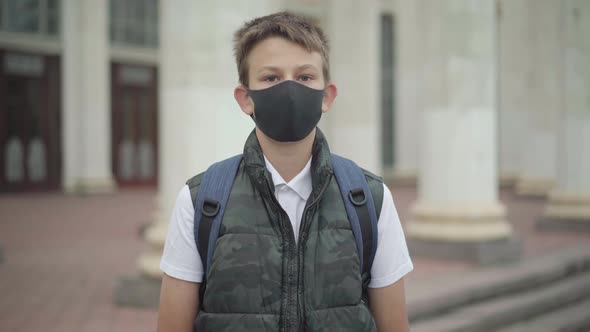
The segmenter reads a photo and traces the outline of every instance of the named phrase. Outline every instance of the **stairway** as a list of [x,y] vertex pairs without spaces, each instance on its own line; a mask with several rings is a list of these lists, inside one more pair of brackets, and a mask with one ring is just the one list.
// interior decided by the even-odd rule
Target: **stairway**
[[525,260],[509,265],[487,268],[466,274],[458,274],[438,279],[434,282],[417,282],[408,286],[408,304],[412,332],[476,332],[499,331],[503,332],[530,331],[552,332],[557,331],[590,331],[590,245],[583,245],[546,256]]

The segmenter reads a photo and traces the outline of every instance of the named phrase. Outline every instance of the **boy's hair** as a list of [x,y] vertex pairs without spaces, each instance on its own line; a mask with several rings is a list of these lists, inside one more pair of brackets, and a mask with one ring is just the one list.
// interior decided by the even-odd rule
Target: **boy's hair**
[[323,31],[310,20],[304,17],[287,12],[281,12],[257,18],[245,23],[234,35],[234,48],[240,83],[247,87],[249,83],[248,70],[248,56],[251,50],[260,42],[270,37],[276,36],[284,38],[303,47],[311,52],[316,51],[321,55],[323,62],[323,75],[326,82],[330,82],[329,67],[329,48],[327,38]]

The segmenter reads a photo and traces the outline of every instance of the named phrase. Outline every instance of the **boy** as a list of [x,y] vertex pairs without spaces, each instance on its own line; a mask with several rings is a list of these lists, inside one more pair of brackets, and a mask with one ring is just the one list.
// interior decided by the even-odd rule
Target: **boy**
[[374,199],[378,218],[376,250],[369,274],[362,274],[357,247],[334,170],[327,142],[317,126],[322,113],[327,112],[337,96],[337,87],[330,81],[327,40],[323,32],[306,19],[289,13],[278,13],[248,21],[235,35],[235,48],[240,84],[234,91],[234,97],[245,114],[253,118],[256,128],[247,140],[223,216],[210,263],[206,269],[194,236],[196,198],[203,178],[202,173],[190,179],[179,194],[173,214],[161,264],[163,272],[158,331],[299,331],[408,331],[403,278],[413,268],[391,194],[379,178],[365,171],[364,175]]

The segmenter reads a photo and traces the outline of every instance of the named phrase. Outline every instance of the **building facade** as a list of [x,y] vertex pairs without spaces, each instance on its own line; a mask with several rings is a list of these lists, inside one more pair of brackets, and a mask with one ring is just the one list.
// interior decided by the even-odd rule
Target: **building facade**
[[453,0],[256,0],[252,1],[134,0],[0,0],[0,192],[51,190],[70,192],[106,192],[129,186],[146,186],[158,189],[158,212],[146,235],[153,248],[140,259],[141,270],[150,275],[158,275],[157,262],[176,195],[186,178],[203,171],[213,162],[241,152],[243,142],[255,124],[240,111],[231,94],[238,80],[231,45],[233,32],[248,19],[284,9],[308,15],[326,30],[331,43],[331,71],[340,93],[332,110],[319,122],[335,152],[358,161],[364,167],[397,182],[418,183],[418,196],[407,234],[433,251],[432,243],[512,243],[513,232],[497,193],[501,184],[513,185],[520,194],[548,197],[547,217],[590,220],[590,38],[590,4],[584,0]]
[[14,192],[48,190],[63,190],[67,192],[89,192],[111,190],[118,186],[141,185],[153,186],[157,185],[158,145],[158,1],[99,1],[33,0],[18,1],[2,0],[0,4],[0,95],[1,122],[0,131],[0,187],[2,192]]

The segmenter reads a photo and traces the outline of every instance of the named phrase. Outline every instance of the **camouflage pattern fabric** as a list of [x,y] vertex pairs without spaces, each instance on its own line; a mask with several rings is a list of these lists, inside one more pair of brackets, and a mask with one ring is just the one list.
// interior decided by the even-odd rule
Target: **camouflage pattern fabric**
[[[243,158],[232,189],[215,248],[200,311],[195,322],[195,331],[285,331],[377,331],[366,301],[366,293],[370,275],[361,276],[361,269],[355,241],[338,186],[333,176],[330,153],[327,143],[321,131],[317,129],[311,166],[313,190],[309,198],[302,218],[298,244],[295,240],[292,228],[287,215],[274,197],[274,187],[270,173],[266,169],[263,155],[254,130],[245,144]],[[383,197],[382,180],[369,172],[365,172],[379,215]],[[202,174],[193,177],[188,183],[194,203]]]

